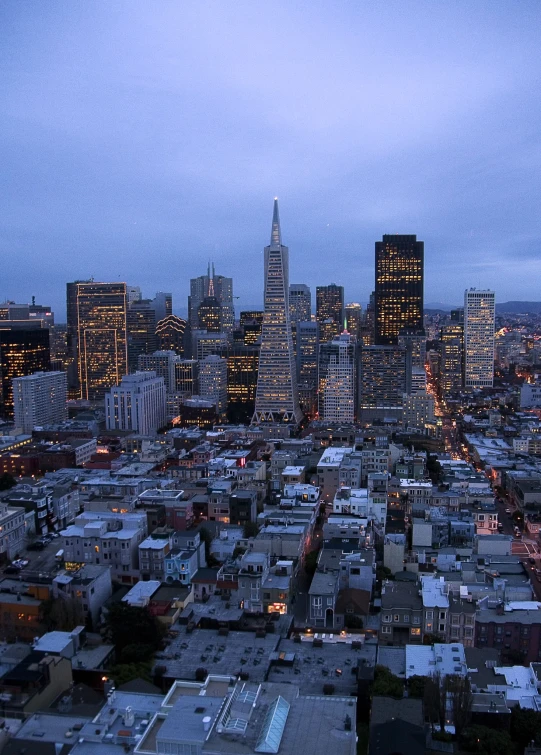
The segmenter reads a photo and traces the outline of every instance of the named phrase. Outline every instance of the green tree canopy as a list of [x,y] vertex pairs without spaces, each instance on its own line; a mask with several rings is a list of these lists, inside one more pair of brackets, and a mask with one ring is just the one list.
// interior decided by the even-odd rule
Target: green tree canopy
[[158,649],[165,631],[163,627],[156,618],[151,615],[147,608],[134,607],[122,602],[111,604],[105,621],[112,641],[118,651],[122,651],[126,647],[134,644],[134,640],[141,645],[148,645],[154,650]]
[[485,726],[476,725],[472,725],[465,730],[460,740],[461,748],[467,752],[476,753],[479,755],[513,755],[516,751],[512,740],[508,733],[503,731],[499,731]]

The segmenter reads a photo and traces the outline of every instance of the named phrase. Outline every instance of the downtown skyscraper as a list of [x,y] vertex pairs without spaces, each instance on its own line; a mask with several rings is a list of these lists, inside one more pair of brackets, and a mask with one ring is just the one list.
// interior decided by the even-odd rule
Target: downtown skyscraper
[[299,405],[289,311],[289,250],[282,243],[277,198],[274,204],[270,246],[264,248],[264,316],[262,329],[258,379],[253,423],[280,422],[299,423],[303,415]]
[[375,243],[375,345],[397,345],[400,332],[406,330],[412,333],[423,332],[424,242],[418,241],[415,235],[384,235],[382,240]]
[[68,340],[68,347],[77,367],[77,377],[75,397],[93,401],[102,400],[107,390],[118,384],[127,371],[128,366],[127,351],[127,292],[125,283],[102,283],[91,281],[67,283],[67,329],[69,339],[75,338],[75,342]]

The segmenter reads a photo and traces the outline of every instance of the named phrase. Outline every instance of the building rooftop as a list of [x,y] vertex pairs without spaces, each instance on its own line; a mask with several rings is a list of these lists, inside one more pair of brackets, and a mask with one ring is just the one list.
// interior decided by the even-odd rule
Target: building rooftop
[[443,676],[452,675],[466,676],[467,668],[463,644],[458,643],[436,643],[430,646],[406,645],[406,678],[416,675],[429,676],[437,672]]
[[340,642],[332,643],[324,641],[322,647],[317,647],[310,641],[296,642],[292,640],[282,639],[277,649],[270,657],[271,664],[267,679],[271,682],[294,684],[298,686],[301,694],[323,694],[325,685],[332,684],[335,689],[334,695],[357,695],[357,668],[364,667],[375,668],[376,656],[376,644],[357,644]]
[[219,634],[219,630],[207,629],[197,629],[188,634],[185,627],[174,626],[179,632],[178,636],[170,642],[165,652],[156,655],[156,666],[165,667],[164,676],[168,678],[183,679],[191,681],[195,680],[195,671],[200,668],[206,668],[209,674],[236,675],[243,672],[248,674],[250,681],[263,681],[269,666],[270,653],[277,649],[280,638],[277,634],[268,634],[264,637],[258,637],[255,633],[247,632],[230,631],[226,634]]

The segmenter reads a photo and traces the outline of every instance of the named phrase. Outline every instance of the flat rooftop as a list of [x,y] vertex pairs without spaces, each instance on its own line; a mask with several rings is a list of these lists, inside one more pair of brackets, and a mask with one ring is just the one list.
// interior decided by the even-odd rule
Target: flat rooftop
[[186,628],[175,625],[174,629],[179,630],[179,634],[168,646],[164,652],[157,654],[155,666],[165,666],[164,677],[194,681],[196,669],[205,668],[211,675],[234,675],[244,672],[248,674],[250,681],[262,682],[265,678],[269,665],[270,654],[277,648],[280,638],[278,634],[268,634],[264,637],[256,637],[254,632],[229,631],[228,635],[220,635],[216,629],[196,629],[190,633],[186,633]]
[[270,655],[271,665],[267,679],[271,682],[292,684],[299,687],[301,695],[306,694],[316,695],[323,694],[323,685],[332,684],[335,688],[334,694],[342,696],[357,695],[357,668],[361,666],[375,667],[376,659],[376,644],[365,644],[355,649],[351,643],[323,643],[322,647],[315,647],[311,641],[296,642],[282,638],[277,650]]

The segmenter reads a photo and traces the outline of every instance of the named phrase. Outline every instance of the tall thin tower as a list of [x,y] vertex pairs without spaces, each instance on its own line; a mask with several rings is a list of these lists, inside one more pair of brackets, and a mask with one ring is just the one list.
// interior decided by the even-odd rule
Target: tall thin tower
[[264,248],[265,279],[264,286],[264,314],[254,416],[252,421],[256,423],[279,422],[299,423],[302,417],[302,412],[299,405],[289,311],[289,250],[282,243],[277,198],[274,205],[270,245]]

